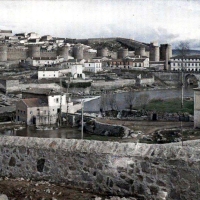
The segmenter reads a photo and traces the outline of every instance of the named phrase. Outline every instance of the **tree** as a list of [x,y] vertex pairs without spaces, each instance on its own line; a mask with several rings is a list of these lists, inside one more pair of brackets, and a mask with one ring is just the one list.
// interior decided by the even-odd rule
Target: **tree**
[[131,89],[130,88],[129,92],[126,93],[124,97],[126,104],[128,104],[128,105],[130,109],[130,112],[132,110],[134,101],[135,99],[135,94],[133,90]]
[[184,88],[184,84],[183,71],[185,70],[184,68],[185,66],[184,61],[188,55],[190,51],[189,43],[187,42],[185,42],[181,41],[176,48],[178,52],[178,56],[180,57],[181,61],[181,108],[183,108],[183,104]]
[[146,107],[150,100],[150,98],[149,94],[144,94],[146,93],[142,94],[139,94],[141,95],[137,96],[135,100],[137,105],[139,106],[144,110],[146,110]]
[[109,92],[106,97],[107,97],[107,102],[111,109],[112,110],[117,110],[117,105],[116,96],[113,92]]
[[107,98],[106,94],[102,94],[101,96],[100,107],[100,112],[104,112],[103,111],[107,110],[107,105],[108,107],[107,102]]

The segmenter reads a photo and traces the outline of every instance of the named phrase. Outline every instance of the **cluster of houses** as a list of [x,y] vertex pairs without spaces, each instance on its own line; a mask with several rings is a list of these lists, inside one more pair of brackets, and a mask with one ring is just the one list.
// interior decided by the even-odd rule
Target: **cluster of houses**
[[50,89],[41,89],[33,88],[35,89],[30,89],[22,92],[22,99],[16,103],[16,120],[24,122],[28,125],[49,125],[58,123],[58,124],[62,122],[64,117],[64,115],[66,119],[67,114],[72,113],[74,113],[81,109],[81,103],[73,102],[71,100],[70,94],[68,93],[63,93],[59,91],[55,91]]

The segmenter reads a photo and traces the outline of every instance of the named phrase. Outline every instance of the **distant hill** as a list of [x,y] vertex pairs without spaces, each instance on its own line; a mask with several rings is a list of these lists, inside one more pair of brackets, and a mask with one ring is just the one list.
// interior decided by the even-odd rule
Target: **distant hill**
[[[200,55],[200,50],[190,50],[189,54],[192,55]],[[174,56],[178,55],[178,50],[174,49],[172,51],[172,55]]]

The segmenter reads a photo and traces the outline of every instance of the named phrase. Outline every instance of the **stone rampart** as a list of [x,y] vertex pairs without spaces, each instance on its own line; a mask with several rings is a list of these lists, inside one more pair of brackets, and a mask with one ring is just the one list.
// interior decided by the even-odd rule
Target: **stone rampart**
[[56,57],[57,56],[57,52],[55,51],[40,51],[40,56],[43,57]]
[[27,50],[17,49],[8,49],[7,55],[7,59],[8,61],[19,60],[23,60],[27,58]]
[[199,173],[200,165],[200,140],[185,142],[183,147],[180,143],[159,145],[151,144],[107,142],[69,139],[71,140],[47,138],[47,139],[5,136],[0,138],[0,176],[24,177],[39,180],[46,180],[58,183],[64,183],[69,186],[79,188],[88,188],[92,191],[108,194],[127,196],[135,196],[141,199],[159,199],[178,200],[189,199],[198,200],[200,196],[199,191],[200,177]]

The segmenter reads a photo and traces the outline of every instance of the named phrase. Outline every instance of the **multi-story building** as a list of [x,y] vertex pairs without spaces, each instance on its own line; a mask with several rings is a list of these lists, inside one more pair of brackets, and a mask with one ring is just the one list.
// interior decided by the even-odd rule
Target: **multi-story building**
[[100,71],[102,71],[102,63],[97,61],[87,61],[89,62],[85,62],[84,65],[84,71],[88,71],[91,72],[96,73]]
[[24,63],[28,65],[41,67],[45,66],[49,66],[61,63],[64,61],[64,58],[59,56],[55,57],[31,57],[33,58],[28,57],[25,61],[24,59]]
[[38,79],[49,79],[56,78],[69,77],[69,76],[75,79],[77,78],[81,78],[85,79],[85,74],[83,72],[83,67],[84,66],[76,64],[78,65],[72,65],[67,68],[59,69],[61,68],[52,67],[48,67],[42,68],[38,70]]
[[[127,57],[123,59],[113,59],[108,61],[104,61],[106,62],[106,66],[112,68],[130,69],[135,69],[140,68],[138,69],[147,68],[149,67],[149,58],[147,57],[141,57],[143,58],[137,57]],[[104,65],[105,67],[105,64]]]
[[171,57],[170,62],[170,66],[171,70],[176,71],[181,71],[183,67],[184,72],[185,71],[200,71],[200,55],[187,55],[189,56],[185,56],[182,60],[182,57],[180,56]]
[[[80,109],[81,109],[81,104],[75,104],[75,106],[69,97],[69,95],[64,93],[62,94],[58,92],[52,91],[47,92],[47,90],[43,91],[35,89],[34,90],[28,91],[26,95],[27,96],[28,94],[28,98],[24,99],[21,99],[16,105],[16,120],[25,122],[28,125],[33,125],[31,124],[39,125],[54,124],[58,122],[59,118],[62,114],[60,113],[73,113]],[[42,97],[37,97],[37,96],[41,96]]]

